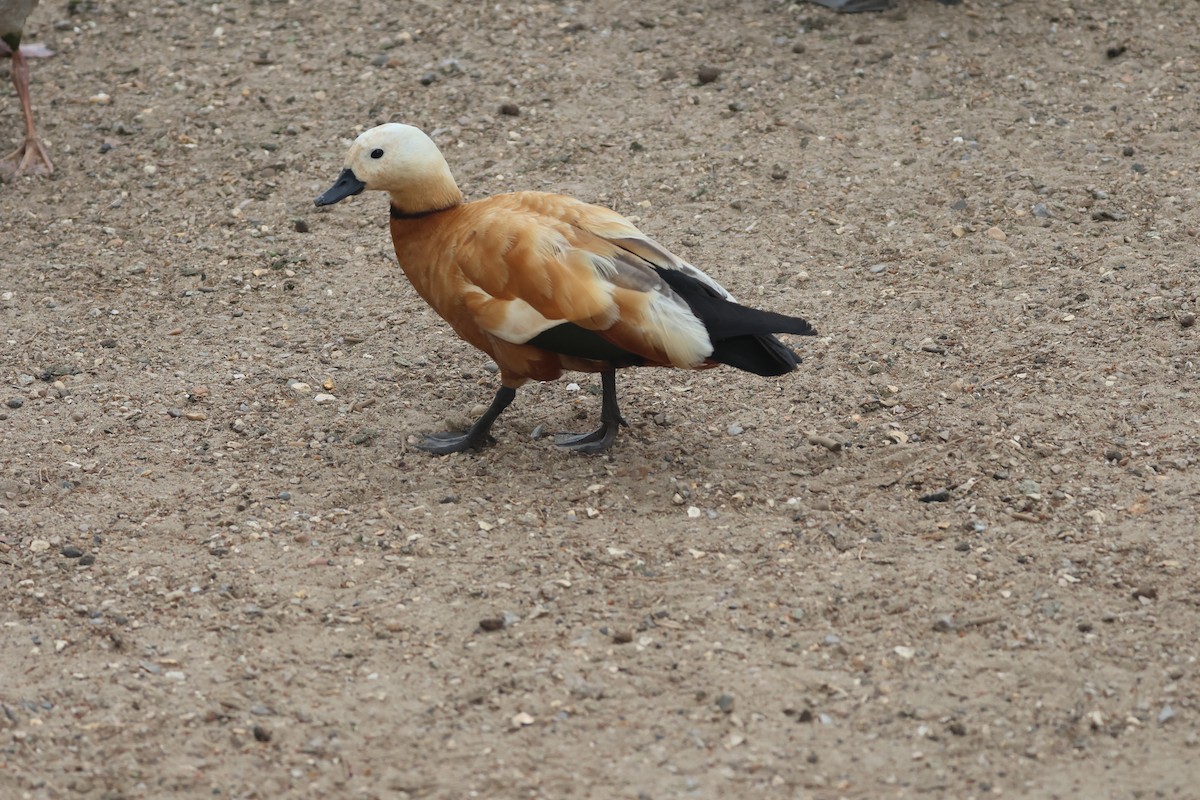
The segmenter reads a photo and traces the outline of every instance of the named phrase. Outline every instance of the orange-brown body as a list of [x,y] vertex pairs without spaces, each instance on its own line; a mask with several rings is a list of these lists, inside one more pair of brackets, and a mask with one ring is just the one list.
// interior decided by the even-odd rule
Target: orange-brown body
[[503,383],[489,407],[466,432],[430,433],[417,446],[432,453],[447,454],[486,446],[493,423],[516,397],[516,389],[529,380],[552,381],[568,370],[601,373],[601,426],[589,433],[557,438],[559,446],[593,454],[611,447],[623,420],[618,407],[615,370],[632,366],[668,366],[695,370],[723,363],[762,376],[778,376],[794,370],[800,359],[772,334],[815,334],[804,319],[741,306],[711,277],[671,253],[612,210],[555,194],[519,191],[466,204],[438,147],[416,127],[390,122],[362,133],[350,147],[344,168],[334,185],[315,199],[316,206],[329,205],[366,190],[386,191],[391,199],[391,233],[398,262],[416,291],[463,339],[491,356],[499,367]]
[[[636,250],[654,258],[658,249],[650,240],[619,239],[620,244],[596,232],[614,230],[629,237],[634,231],[619,230],[624,220],[611,211],[559,195],[524,192],[491,197],[415,218],[392,218],[391,233],[398,262],[417,292],[463,339],[491,356],[499,366],[504,384],[515,389],[528,380],[555,380],[565,371],[601,372],[610,367],[606,362],[573,357],[503,338],[494,331],[506,330],[506,313],[511,303],[524,300],[546,319],[571,321],[644,358],[647,366],[673,365],[661,341],[664,333],[648,325],[647,305],[654,301],[660,282],[647,261]],[[623,265],[626,269],[603,277],[595,268],[595,257]],[[700,368],[716,365],[705,358],[692,366]],[[518,326],[507,326],[514,336],[524,335]]]

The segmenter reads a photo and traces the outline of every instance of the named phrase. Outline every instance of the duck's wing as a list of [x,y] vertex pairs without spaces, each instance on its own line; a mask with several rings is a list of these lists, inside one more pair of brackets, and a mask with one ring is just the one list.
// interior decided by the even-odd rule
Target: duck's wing
[[779,375],[793,370],[800,361],[795,352],[774,337],[776,333],[815,335],[815,330],[804,318],[742,306],[717,281],[643,234],[628,220],[607,208],[578,204],[575,224],[621,249],[616,261],[633,269],[649,268],[668,288],[657,288],[658,292],[672,292],[679,302],[686,304],[704,328],[713,348],[707,358],[709,362],[723,363],[761,375]]
[[574,213],[573,224],[608,241],[637,259],[640,264],[648,265],[657,271],[668,270],[679,273],[700,283],[715,296],[733,302],[737,301],[721,284],[698,268],[680,258],[656,241],[643,233],[631,222],[620,214],[605,207],[573,201],[570,207]]
[[[529,344],[575,357],[618,363],[640,363],[697,367],[714,352],[705,325],[658,271],[654,259],[667,262],[669,270],[687,267],[618,214],[559,195],[518,193],[469,204],[459,223],[467,227],[456,236],[454,259],[465,280],[463,300],[476,325],[497,338],[513,344]],[[729,296],[718,284],[692,268],[718,296]]]

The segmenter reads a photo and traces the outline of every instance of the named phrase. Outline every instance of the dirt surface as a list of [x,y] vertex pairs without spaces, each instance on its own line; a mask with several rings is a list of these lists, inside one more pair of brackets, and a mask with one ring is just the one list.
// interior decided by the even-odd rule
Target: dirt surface
[[[11,798],[1194,797],[1200,796],[1197,534],[1197,349],[1200,6],[1193,2],[908,2],[888,14],[846,16],[783,2],[70,3],[54,0],[35,11],[26,35],[58,52],[32,64],[33,103],[58,172],[0,186],[0,551],[0,796]],[[526,387],[495,429],[500,444],[477,455],[436,458],[411,449],[416,434],[469,418],[497,387],[486,357],[457,340],[405,283],[390,249],[385,198],[375,193],[317,212],[311,199],[333,180],[354,134],[389,119],[432,130],[468,196],[547,188],[611,206],[755,305],[805,315],[819,327],[798,373],[771,381],[729,370],[623,372],[618,383],[630,430],[601,458],[562,453],[532,432],[588,429],[600,409],[594,375]],[[17,142],[21,113],[11,88],[0,97],[0,150]]]

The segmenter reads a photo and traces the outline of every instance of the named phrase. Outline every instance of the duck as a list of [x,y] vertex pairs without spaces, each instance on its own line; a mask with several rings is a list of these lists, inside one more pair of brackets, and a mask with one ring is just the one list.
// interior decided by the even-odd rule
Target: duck
[[25,21],[39,0],[0,0],[0,56],[12,58],[11,76],[21,104],[25,123],[25,137],[23,142],[15,151],[0,159],[0,177],[8,179],[23,175],[50,175],[53,171],[53,164],[44,146],[36,134],[29,90],[29,75],[27,57],[45,57],[53,54],[42,45],[21,45]]
[[337,180],[313,202],[322,208],[367,191],[385,191],[390,197],[390,231],[398,263],[415,290],[462,339],[490,356],[499,368],[500,385],[488,409],[466,430],[425,434],[415,447],[439,455],[480,449],[495,442],[490,428],[527,381],[553,381],[568,371],[600,373],[602,405],[598,427],[589,433],[556,435],[555,445],[580,453],[600,453],[614,445],[619,428],[627,425],[619,409],[615,372],[637,366],[694,370],[726,365],[761,376],[780,376],[796,370],[801,358],[774,334],[815,335],[817,331],[804,318],[742,306],[720,283],[643,233],[617,211],[560,194],[532,191],[506,193],[466,202],[439,147],[418,127],[391,121],[365,131],[352,142]]

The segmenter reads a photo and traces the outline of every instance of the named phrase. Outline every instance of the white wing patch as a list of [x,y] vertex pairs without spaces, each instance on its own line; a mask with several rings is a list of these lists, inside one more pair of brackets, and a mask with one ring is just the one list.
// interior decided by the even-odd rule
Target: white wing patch
[[485,303],[497,305],[499,313],[492,323],[484,327],[487,333],[512,344],[524,344],[541,333],[567,321],[560,319],[549,319],[524,300],[518,298],[510,300],[502,300],[492,297],[478,287],[469,287],[466,291],[479,295]]
[[646,321],[656,334],[673,366],[689,369],[697,367],[713,353],[713,347],[706,328],[690,309],[673,294],[667,295],[655,291],[647,307]]

